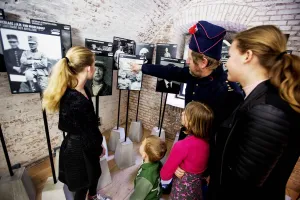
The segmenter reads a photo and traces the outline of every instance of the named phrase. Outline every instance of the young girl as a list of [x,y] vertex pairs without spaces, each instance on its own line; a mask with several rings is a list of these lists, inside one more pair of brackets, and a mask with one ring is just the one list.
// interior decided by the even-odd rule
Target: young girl
[[134,192],[133,192],[129,200],[159,200],[161,195],[160,172],[162,165],[160,161],[165,155],[167,150],[167,147],[165,142],[161,140],[158,136],[150,135],[143,141],[141,146],[139,150],[144,162],[139,169],[135,182]]
[[87,88],[84,87],[87,80],[92,78],[95,71],[95,56],[91,51],[83,47],[73,47],[67,52],[66,57],[62,58],[54,67],[47,87],[44,92],[43,103],[43,107],[51,112],[59,111],[59,129],[68,133],[61,145],[59,165],[59,180],[67,185],[70,191],[74,191],[75,195],[74,200],[85,200],[88,192],[88,200],[108,199],[97,195],[97,186],[98,180],[101,174],[101,169],[99,163],[99,158],[105,154],[105,150],[102,145],[103,138],[101,133],[98,128],[97,116],[96,116],[90,94]]
[[[168,159],[160,173],[162,180],[169,180],[173,177],[173,185],[170,197],[173,199],[181,200],[186,199],[201,200],[202,198],[201,183],[202,173],[206,170],[209,156],[209,145],[207,139],[209,133],[211,129],[213,118],[213,112],[209,107],[199,102],[190,102],[186,107],[182,115],[182,124],[185,128],[185,132],[188,136],[175,144],[171,151]],[[184,176],[180,179],[174,176],[175,170],[179,167],[185,171]]]

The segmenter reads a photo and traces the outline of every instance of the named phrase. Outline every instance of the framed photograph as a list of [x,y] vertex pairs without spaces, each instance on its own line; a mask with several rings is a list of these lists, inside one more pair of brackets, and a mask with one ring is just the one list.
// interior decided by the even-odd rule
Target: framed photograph
[[0,19],[4,20],[5,18],[5,14],[3,9],[0,9]]
[[[172,93],[175,94],[179,94],[180,90],[180,83],[176,81],[173,81],[159,78],[157,79],[156,92]],[[185,67],[185,60],[181,59],[169,58],[162,57],[160,63],[160,65],[164,65],[165,66],[169,64],[172,64],[176,66],[181,68]]]
[[138,73],[132,72],[130,64],[135,63],[140,65],[144,64],[145,60],[145,57],[143,56],[136,55],[120,54],[119,57],[118,77],[118,81],[117,83],[118,89],[123,90],[137,90],[137,91],[141,90],[142,86],[142,77],[143,75],[141,71]]
[[153,58],[153,54],[155,45],[153,44],[141,43],[136,45],[136,55],[143,56],[147,57],[146,58],[145,64],[152,64]]
[[112,95],[112,91],[113,71],[113,53],[111,52],[104,52],[102,53],[96,54],[95,59],[95,72],[92,80],[87,81],[86,85],[90,92],[92,96],[107,96]]
[[11,91],[13,94],[22,93],[41,93],[47,86],[49,73],[58,60],[62,58],[61,41],[61,34],[60,29],[54,29],[53,26],[41,26],[18,22],[10,21],[0,20],[0,29],[2,46],[4,57],[6,67],[10,83]]
[[135,55],[135,49],[136,45],[134,40],[131,40],[123,38],[118,37],[114,37],[113,41],[113,45],[114,63],[114,70],[117,70],[118,68],[118,59],[120,54],[124,54]]
[[86,47],[92,51],[93,52],[97,54],[100,54],[104,52],[112,52],[113,48],[113,44],[112,42],[108,42],[95,40],[89,39],[85,39],[85,47]]
[[159,43],[158,45],[157,43],[156,56],[156,62],[154,63],[159,64],[160,64],[161,59],[162,57],[169,58],[176,58],[177,46],[177,44],[165,44]]
[[30,22],[32,24],[43,26],[52,26],[57,28],[61,30],[61,35],[62,47],[63,55],[65,56],[67,52],[72,46],[72,37],[71,26],[69,25],[62,24],[51,22],[34,19],[31,19]]

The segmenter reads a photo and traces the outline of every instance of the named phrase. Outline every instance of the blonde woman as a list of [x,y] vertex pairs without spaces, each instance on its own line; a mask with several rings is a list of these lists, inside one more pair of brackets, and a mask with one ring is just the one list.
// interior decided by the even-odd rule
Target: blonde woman
[[229,133],[219,159],[216,162],[216,169],[220,169],[219,173],[211,173],[210,185],[211,199],[226,199],[261,200],[259,199],[281,200],[285,200],[285,189],[287,181],[300,155],[300,60],[299,56],[287,54],[286,49],[286,38],[277,27],[270,25],[265,25],[252,28],[237,34],[229,50],[229,58],[226,65],[228,69],[228,80],[236,82],[240,82],[246,95],[245,100],[234,113],[223,125],[223,130],[227,129],[227,131],[222,131],[217,134],[216,143],[220,143],[219,138]]
[[88,192],[88,199],[92,200],[103,199],[108,199],[97,195],[97,186],[98,180],[101,174],[101,169],[99,163],[99,159],[105,154],[105,150],[102,145],[103,136],[98,128],[97,117],[94,111],[91,95],[85,85],[86,81],[92,78],[95,71],[95,56],[91,51],[83,47],[72,47],[67,53],[65,57],[58,61],[51,74],[48,86],[44,92],[43,104],[43,108],[50,112],[59,111],[59,129],[68,133],[61,145],[59,167],[59,180],[67,185],[70,191],[75,192],[74,200],[85,200]]

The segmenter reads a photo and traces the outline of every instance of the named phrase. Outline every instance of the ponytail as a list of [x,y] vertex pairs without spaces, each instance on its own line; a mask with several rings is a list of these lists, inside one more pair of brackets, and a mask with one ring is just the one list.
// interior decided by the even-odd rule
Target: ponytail
[[282,56],[282,57],[277,63],[271,70],[270,74],[271,78],[271,83],[278,88],[279,88],[279,91],[281,98],[288,102],[293,109],[297,112],[300,113],[300,57],[293,55],[286,54]]
[[59,60],[53,68],[49,80],[47,88],[43,91],[43,100],[42,105],[43,109],[45,109],[50,112],[55,112],[59,110],[60,101],[65,92],[67,88],[74,88],[78,85],[77,74],[80,72],[87,66],[91,66],[94,61],[94,55],[91,51],[84,47],[76,46],[78,47],[72,47],[67,53],[66,57]]
[[262,66],[269,72],[270,80],[273,85],[278,88],[281,98],[290,104],[290,105],[296,112],[300,113],[300,57],[295,55],[291,55],[286,53],[286,46],[287,42],[286,38],[280,30],[276,26],[270,25],[261,25],[241,32],[236,35],[234,39],[238,43],[237,46],[241,53],[245,53],[247,50],[251,50],[256,55],[261,66]]

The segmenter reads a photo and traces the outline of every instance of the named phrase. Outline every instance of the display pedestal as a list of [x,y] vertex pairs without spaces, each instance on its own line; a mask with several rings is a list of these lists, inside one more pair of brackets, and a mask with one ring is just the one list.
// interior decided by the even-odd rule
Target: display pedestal
[[133,121],[130,126],[129,133],[128,137],[130,138],[132,142],[139,142],[137,143],[141,142],[142,138],[143,138],[143,134],[142,123],[141,121]]
[[119,127],[119,129],[116,128],[118,127],[114,127],[114,128],[111,132],[111,133],[108,145],[108,149],[111,151],[115,151],[120,139],[123,140],[125,140],[125,132],[124,128]]
[[[65,194],[64,188],[64,184],[59,181],[55,184],[53,182],[53,177],[49,177],[47,180],[47,181],[42,192],[42,200],[46,200],[61,199],[73,200],[73,196],[71,192],[69,190],[65,191],[68,192]],[[69,196],[72,198],[67,198],[67,196]]]
[[121,169],[127,168],[134,165],[135,163],[134,157],[133,154],[133,145],[132,141],[128,138],[127,138],[125,143],[123,140],[119,140],[119,142],[116,148],[115,155],[115,161],[118,167]]
[[103,136],[103,140],[102,144],[106,151],[105,155],[106,161],[108,158],[108,149],[106,140],[105,136]]
[[[152,130],[151,135],[154,135],[159,136],[159,128],[158,127],[154,127]],[[163,128],[161,131],[160,139],[161,138],[164,142],[165,140],[165,132]]]
[[104,157],[100,159],[100,163],[101,169],[102,172],[100,177],[98,181],[97,191],[103,188],[112,183],[111,175],[109,169],[107,161],[108,160]]
[[27,170],[23,167],[20,168],[15,170],[14,171],[14,176],[10,176],[9,174],[1,176],[0,183],[0,199],[3,200],[35,200],[36,198],[36,193],[35,188],[28,174]]

